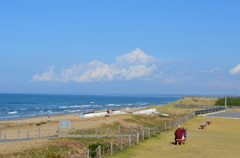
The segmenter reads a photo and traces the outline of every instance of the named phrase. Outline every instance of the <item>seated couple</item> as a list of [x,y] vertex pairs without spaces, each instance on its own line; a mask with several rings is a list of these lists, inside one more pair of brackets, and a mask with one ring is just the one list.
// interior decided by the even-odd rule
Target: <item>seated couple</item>
[[184,144],[186,141],[186,131],[183,126],[182,128],[180,125],[178,125],[178,129],[176,130],[174,134],[175,136],[175,144],[177,144],[176,139],[182,139]]

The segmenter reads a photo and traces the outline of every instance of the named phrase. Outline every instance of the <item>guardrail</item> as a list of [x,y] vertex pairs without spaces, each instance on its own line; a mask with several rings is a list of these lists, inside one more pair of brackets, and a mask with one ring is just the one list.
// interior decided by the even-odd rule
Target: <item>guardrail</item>
[[194,111],[195,115],[203,114],[208,113],[219,111],[226,110],[225,107],[221,107],[223,108],[217,108],[202,110]]

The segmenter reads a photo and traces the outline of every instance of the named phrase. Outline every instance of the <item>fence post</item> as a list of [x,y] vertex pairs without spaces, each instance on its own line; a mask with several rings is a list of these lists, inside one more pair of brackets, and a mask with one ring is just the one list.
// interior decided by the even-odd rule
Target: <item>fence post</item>
[[2,130],[4,130],[4,124],[2,124]]
[[38,137],[40,137],[40,128],[39,126],[38,133]]
[[131,127],[131,134],[133,134],[133,127]]
[[120,138],[120,150],[122,150],[122,138]]
[[66,132],[66,137],[68,137],[68,129]]
[[142,123],[140,126],[140,131],[142,131]]
[[148,138],[150,138],[150,128],[148,128]]
[[101,147],[102,146],[98,145],[98,154],[99,158],[101,158]]
[[74,158],[74,155],[71,155],[71,158]]
[[20,139],[20,129],[18,129],[18,139]]
[[155,136],[156,132],[156,126],[154,126],[153,129],[153,133]]
[[84,129],[82,129],[82,135],[84,138]]
[[140,143],[139,142],[139,133],[137,133],[136,136],[136,144]]
[[114,154],[113,153],[113,142],[111,140],[110,145],[110,155]]
[[109,136],[109,126],[107,129],[107,136]]
[[0,131],[0,141],[1,139],[1,129]]
[[6,134],[4,134],[4,143],[6,143]]
[[89,158],[89,154],[90,152],[88,148],[87,151],[86,158]]
[[131,146],[131,135],[129,135],[128,138],[128,145]]
[[166,129],[166,121],[164,125],[165,131]]
[[119,125],[118,126],[118,134],[120,134],[121,130],[120,128],[122,127]]
[[144,140],[144,130],[142,130],[142,140]]
[[29,138],[29,133],[27,131],[27,142]]

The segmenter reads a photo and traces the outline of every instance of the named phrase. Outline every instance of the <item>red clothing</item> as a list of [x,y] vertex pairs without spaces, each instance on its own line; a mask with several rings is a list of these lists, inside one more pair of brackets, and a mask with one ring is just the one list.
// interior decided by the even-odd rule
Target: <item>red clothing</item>
[[175,134],[175,139],[182,139],[183,133],[187,132],[186,131],[186,130],[179,128],[175,131],[174,136]]

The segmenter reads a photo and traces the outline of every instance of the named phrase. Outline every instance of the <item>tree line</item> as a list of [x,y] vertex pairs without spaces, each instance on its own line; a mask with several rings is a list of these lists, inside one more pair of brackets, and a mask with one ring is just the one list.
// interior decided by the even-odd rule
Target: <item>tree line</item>
[[[240,106],[240,97],[228,97],[226,98],[227,102],[227,105],[230,106]],[[215,104],[216,105],[225,105],[225,98],[221,98],[217,99],[217,100]]]

